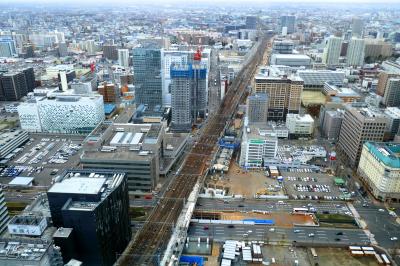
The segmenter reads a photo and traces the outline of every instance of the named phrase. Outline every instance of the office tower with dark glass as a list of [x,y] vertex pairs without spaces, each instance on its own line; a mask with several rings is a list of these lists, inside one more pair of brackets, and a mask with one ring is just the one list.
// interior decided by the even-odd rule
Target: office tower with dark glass
[[266,94],[261,93],[259,94],[252,95],[248,97],[248,111],[247,109],[249,123],[262,123],[266,124],[267,123],[268,111],[268,95]]
[[258,17],[256,16],[247,16],[246,19],[246,29],[257,29],[257,27]]
[[280,21],[280,32],[284,26],[285,27],[287,28],[287,33],[290,34],[295,32],[295,25],[296,17],[292,15],[284,15],[286,16],[281,16]]
[[207,107],[207,93],[206,89],[207,75],[207,69],[205,65],[196,63],[192,64],[171,65],[171,96],[172,118],[172,129],[176,131],[189,131],[193,123],[195,123],[198,118],[205,118]]
[[133,49],[133,65],[135,76],[135,90],[136,104],[138,105],[143,104],[148,105],[149,108],[153,108],[158,105],[162,105],[162,89],[161,66],[161,50],[157,46],[150,44],[140,47]]
[[[47,192],[53,225],[57,227],[71,228],[74,239],[74,244],[77,254],[75,258],[83,262],[84,265],[113,265],[116,260],[118,254],[122,253],[131,238],[130,219],[128,213],[129,206],[128,187],[126,177],[124,173],[104,170],[68,170],[61,175]],[[60,250],[68,257],[67,251]]]
[[0,92],[0,96],[2,96],[0,100],[7,101],[17,101],[24,96],[26,96],[28,91],[27,82],[27,81],[23,72],[17,72],[15,73],[7,73],[1,76],[0,74],[0,78],[2,92]]

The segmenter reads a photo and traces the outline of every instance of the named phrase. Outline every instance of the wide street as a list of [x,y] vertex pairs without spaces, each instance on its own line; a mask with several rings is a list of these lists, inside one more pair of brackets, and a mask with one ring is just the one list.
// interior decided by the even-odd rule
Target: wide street
[[369,238],[362,229],[357,229],[324,228],[316,227],[305,227],[283,228],[276,227],[265,225],[236,225],[232,228],[225,224],[194,223],[192,222],[188,232],[188,237],[210,237],[217,241],[223,241],[227,239],[244,240],[256,240],[268,242],[291,242],[296,241],[297,243],[334,244],[357,245],[369,245]]

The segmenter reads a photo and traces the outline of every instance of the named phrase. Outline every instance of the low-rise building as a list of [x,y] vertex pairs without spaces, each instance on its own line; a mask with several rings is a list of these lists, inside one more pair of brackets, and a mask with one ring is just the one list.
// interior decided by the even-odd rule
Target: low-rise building
[[303,115],[297,114],[287,114],[286,119],[286,125],[289,130],[289,135],[290,137],[299,138],[308,138],[312,136],[314,129],[314,119],[308,114]]
[[333,99],[338,98],[343,102],[346,103],[356,101],[362,98],[361,97],[361,96],[353,90],[351,88],[339,87],[333,84],[326,82],[323,89],[323,94],[327,96],[327,100],[329,101],[333,101]]
[[317,90],[318,90],[324,87],[325,82],[330,82],[328,83],[333,84],[340,87],[343,86],[343,82],[345,78],[345,72],[343,71],[321,70],[299,70],[298,69],[297,74],[304,82],[304,89]]
[[271,65],[282,65],[295,67],[299,67],[303,66],[306,67],[310,67],[311,65],[311,59],[309,56],[301,54],[272,54],[271,59]]
[[375,142],[366,142],[363,147],[358,168],[358,172],[364,181],[368,186],[374,197],[382,201],[394,202],[399,203],[400,201],[400,144]]
[[0,132],[0,160],[5,158],[17,148],[27,141],[29,137],[27,132],[22,130],[4,130]]

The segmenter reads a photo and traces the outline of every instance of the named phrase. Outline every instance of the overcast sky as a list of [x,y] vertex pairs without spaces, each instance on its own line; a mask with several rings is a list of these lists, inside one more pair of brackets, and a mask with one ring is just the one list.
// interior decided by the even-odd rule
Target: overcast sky
[[176,3],[180,2],[187,3],[197,3],[224,4],[228,5],[233,3],[238,4],[240,3],[244,5],[255,4],[282,3],[292,3],[296,4],[309,3],[316,3],[320,4],[327,3],[338,3],[345,4],[366,3],[400,3],[400,0],[153,0],[149,1],[143,0],[85,0],[82,2],[82,0],[0,0],[0,3],[4,4],[9,3],[51,3],[56,4],[61,2],[65,3],[89,3],[87,2],[95,3],[104,2],[113,3],[124,3],[141,4],[150,3],[154,4],[158,3],[163,4]]

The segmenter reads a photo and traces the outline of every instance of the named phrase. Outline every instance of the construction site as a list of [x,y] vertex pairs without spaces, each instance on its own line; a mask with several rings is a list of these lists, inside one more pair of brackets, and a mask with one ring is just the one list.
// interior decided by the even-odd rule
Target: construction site
[[[186,155],[186,159],[180,171],[171,182],[164,195],[153,209],[143,227],[134,237],[122,255],[120,255],[116,265],[164,265],[179,259],[182,243],[178,242],[172,243],[171,238],[175,231],[179,230],[186,231],[190,221],[190,216],[184,225],[176,225],[181,215],[188,209],[185,214],[191,216],[200,189],[203,185],[205,177],[213,161],[218,148],[218,141],[223,134],[225,129],[230,126],[233,121],[233,117],[239,104],[244,102],[248,94],[248,86],[251,80],[254,75],[258,65],[262,63],[268,45],[268,40],[264,38],[254,45],[253,50],[243,64],[241,70],[236,77],[225,96],[220,105],[219,110],[209,117],[205,125],[201,128],[198,140],[194,144],[190,152]],[[172,253],[167,253],[171,246],[174,246]],[[192,202],[192,205],[188,206]]]

